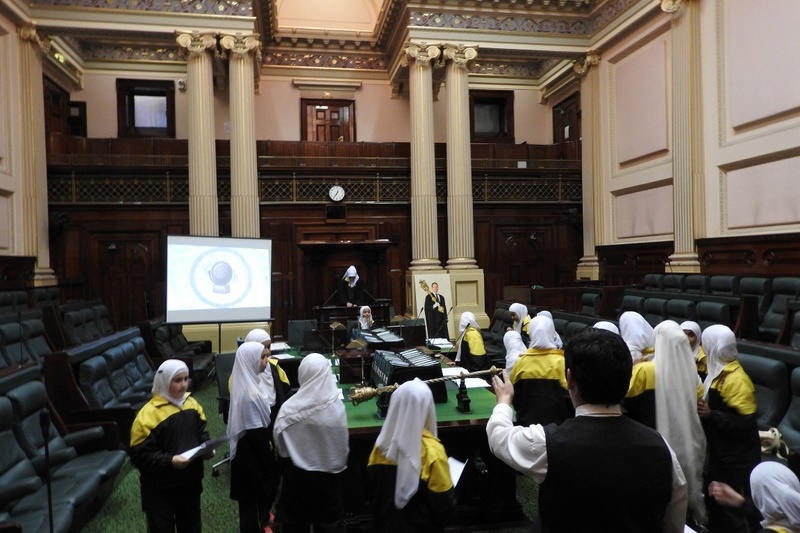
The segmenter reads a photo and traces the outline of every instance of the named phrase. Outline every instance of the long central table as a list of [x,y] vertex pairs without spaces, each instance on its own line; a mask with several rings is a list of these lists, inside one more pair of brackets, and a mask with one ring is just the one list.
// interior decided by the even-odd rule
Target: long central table
[[[523,522],[527,520],[516,497],[516,475],[512,469],[500,461],[490,452],[485,427],[495,403],[494,394],[484,388],[469,389],[472,414],[463,414],[456,410],[457,386],[452,382],[447,382],[448,402],[436,404],[438,436],[449,455],[463,461],[469,459],[472,470],[469,474],[466,487],[459,486],[458,497],[457,526],[463,530],[471,527],[508,525]],[[370,529],[372,520],[366,471],[367,462],[382,425],[382,420],[377,417],[376,398],[355,406],[347,400],[351,385],[342,385],[350,437],[350,451],[346,485],[345,506],[349,531]]]

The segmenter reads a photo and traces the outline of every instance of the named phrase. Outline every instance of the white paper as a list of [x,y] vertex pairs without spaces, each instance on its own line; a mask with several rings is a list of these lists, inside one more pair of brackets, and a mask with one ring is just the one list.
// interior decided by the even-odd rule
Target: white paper
[[276,359],[280,360],[285,359],[293,359],[294,357],[293,355],[285,353],[281,353],[277,354],[271,354],[270,357]]
[[[467,389],[482,388],[487,388],[491,385],[487,381],[481,378],[465,378],[465,385]],[[460,380],[453,381],[458,385],[460,385]]]
[[442,373],[444,377],[459,376],[463,373],[464,374],[469,373],[462,367],[456,366],[451,367],[442,367]]
[[223,444],[229,441],[229,437],[226,435],[215,439],[211,439],[194,448],[186,451],[179,455],[180,457],[189,460],[209,454],[214,450]]
[[286,351],[290,349],[290,346],[285,342],[273,342],[270,346],[270,350],[275,353]]
[[458,460],[452,457],[448,457],[448,461],[452,485],[456,486],[464,470],[466,463]]
[[339,389],[339,398],[340,400],[344,400],[344,396],[343,391],[342,389]]

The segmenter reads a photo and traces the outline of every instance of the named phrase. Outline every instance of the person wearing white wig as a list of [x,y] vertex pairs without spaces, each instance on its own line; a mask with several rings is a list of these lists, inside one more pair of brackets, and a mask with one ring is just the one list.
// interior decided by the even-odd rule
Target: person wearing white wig
[[[737,347],[735,335],[731,329],[723,325],[711,325],[702,332],[702,342],[707,355],[708,374],[704,382],[704,398],[698,402],[698,411],[707,439],[707,462],[705,485],[713,480],[726,483],[747,497],[750,493],[749,478],[750,472],[761,461],[760,446],[756,415],[756,399],[754,385],[737,360]],[[732,532],[747,531],[745,521],[733,516],[720,507],[713,499],[708,499],[709,529],[713,532]]]
[[[563,341],[557,331],[554,334],[554,340],[555,344],[558,349],[563,349]],[[550,319],[553,320],[552,312],[545,310],[537,312],[537,316],[545,316]]]
[[365,302],[365,291],[363,281],[358,274],[356,267],[351,265],[339,281],[336,294],[339,305],[350,307],[363,305]]
[[620,334],[619,328],[613,323],[609,321],[597,321],[592,327],[596,329],[600,329],[604,330],[609,331],[618,335]]
[[527,306],[520,303],[512,303],[509,307],[509,311],[512,321],[512,325],[506,329],[506,331],[513,330],[519,333],[526,344],[530,337],[529,330],[530,319]]
[[345,409],[328,359],[318,353],[311,353],[304,357],[298,368],[299,390],[283,404],[276,418],[273,433],[276,448],[280,457],[288,459],[284,467],[281,488],[276,507],[276,521],[280,526],[282,532],[309,532],[312,528],[319,533],[340,531],[344,514],[344,506],[342,490],[343,473],[347,466],[349,447],[347,424]]
[[653,328],[644,318],[641,314],[633,311],[627,311],[622,313],[619,319],[619,326],[620,334],[628,346],[631,354],[634,365],[642,360],[647,360],[651,359],[654,351],[654,332]]
[[706,355],[702,347],[701,336],[701,329],[698,323],[693,321],[684,321],[679,325],[688,338],[693,352],[693,357],[695,358],[698,374],[704,379],[707,373]]
[[702,473],[706,454],[706,439],[697,411],[697,403],[703,392],[703,388],[696,370],[695,362],[688,339],[680,327],[674,321],[665,321],[655,327],[655,355],[654,359],[655,379],[656,430],[661,434],[676,454],[687,481],[688,497],[688,509],[697,524],[704,525],[707,519],[703,493]]
[[374,513],[376,531],[410,532],[423,531],[443,531],[455,508],[454,490],[450,475],[446,451],[437,437],[437,423],[433,397],[430,387],[417,378],[400,385],[391,395],[388,412],[368,462],[367,472]]
[[537,315],[531,320],[530,329],[531,334],[530,347],[520,355],[519,359],[508,373],[510,381],[514,386],[514,396],[513,405],[516,411],[517,423],[523,426],[534,424],[559,424],[573,415],[574,411],[568,394],[564,362],[564,352],[556,346],[554,339],[555,329],[553,320],[543,315]]
[[459,327],[460,335],[458,341],[458,347],[455,361],[460,363],[468,372],[473,372],[490,368],[490,362],[489,358],[486,354],[485,344],[479,326],[473,313],[471,312],[465,312],[460,316]]
[[184,458],[180,454],[201,444],[210,438],[206,430],[206,417],[200,404],[187,393],[189,381],[189,369],[183,361],[176,359],[167,359],[159,367],[154,377],[151,400],[139,410],[131,428],[129,453],[133,464],[140,472],[142,508],[146,516],[148,532],[176,532],[200,533],[202,527],[200,502],[204,469],[202,461]]
[[511,330],[504,333],[504,345],[506,352],[505,361],[506,359],[506,370],[510,371],[519,358],[520,354],[527,350],[519,332]]
[[260,532],[269,524],[269,516],[279,480],[272,442],[272,422],[280,405],[288,394],[287,387],[270,372],[264,372],[267,367],[269,351],[261,343],[251,341],[242,343],[236,353],[230,384],[230,400],[227,433],[230,438],[231,478],[230,496],[239,502],[239,525],[241,533]]

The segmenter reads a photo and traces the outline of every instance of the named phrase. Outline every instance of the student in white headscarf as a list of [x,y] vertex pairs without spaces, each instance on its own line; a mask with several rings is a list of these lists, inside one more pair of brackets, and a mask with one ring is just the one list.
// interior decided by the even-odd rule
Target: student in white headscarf
[[701,336],[701,329],[698,323],[691,321],[684,321],[679,325],[688,338],[693,352],[693,356],[696,362],[697,373],[704,379],[707,373],[706,355],[702,347]]
[[706,439],[697,411],[697,403],[703,392],[703,388],[696,370],[695,362],[688,339],[680,327],[674,321],[665,321],[655,327],[655,356],[653,360],[655,371],[656,429],[664,438],[675,453],[686,477],[688,493],[688,509],[697,524],[704,525],[707,519],[703,493],[702,473],[706,454]]
[[[756,415],[756,398],[753,383],[737,360],[738,355],[735,335],[726,325],[711,325],[702,332],[702,343],[707,355],[708,374],[704,382],[704,399],[698,402],[698,412],[707,438],[707,449],[706,486],[711,480],[726,483],[748,497],[750,493],[749,480],[750,472],[761,460],[760,445]],[[709,529],[713,532],[731,532],[746,531],[746,524],[721,508],[713,499],[708,499]]]
[[437,437],[437,423],[433,397],[429,386],[416,379],[402,384],[391,395],[388,413],[369,459],[367,471],[374,512],[376,531],[410,532],[423,531],[442,531],[453,513],[455,505],[453,485],[451,480],[446,451]]
[[360,308],[357,324],[351,329],[350,334],[351,339],[354,340],[362,338],[361,332],[372,329],[374,322],[372,317],[371,308],[365,305]]
[[513,406],[516,412],[517,424],[524,426],[535,424],[546,425],[552,423],[559,424],[573,415],[574,411],[568,394],[564,362],[564,351],[558,348],[554,340],[555,328],[552,319],[542,315],[537,315],[530,322],[530,347],[520,355],[518,360],[509,372],[509,378],[514,387]]
[[[267,383],[269,386],[269,381],[274,375],[277,369],[277,377],[283,382],[288,385],[290,384],[288,377],[282,368],[281,368],[278,360],[271,357],[271,336],[264,329],[256,328],[249,331],[243,342],[258,342],[262,344],[267,353],[270,357],[268,361],[275,368],[269,373],[265,371],[261,376]],[[229,390],[230,388],[230,381],[229,383]],[[268,374],[273,374],[269,376]]]
[[309,532],[313,526],[314,532],[323,533],[341,531],[344,509],[342,489],[343,473],[347,466],[349,447],[346,414],[337,384],[327,359],[319,353],[311,353],[304,357],[298,368],[299,390],[284,403],[275,421],[273,433],[276,448],[280,457],[288,459],[283,470],[281,489],[276,508],[276,521],[283,533]]
[[592,327],[596,329],[600,329],[604,330],[609,331],[618,335],[620,334],[619,328],[616,325],[609,321],[597,321]]
[[469,372],[484,370],[490,368],[490,361],[486,353],[484,341],[475,317],[472,312],[463,312],[460,318],[459,325],[460,338],[458,342],[458,348],[455,361],[459,363]]
[[506,362],[505,370],[510,371],[513,366],[519,358],[520,354],[526,351],[526,347],[519,332],[512,330],[506,332],[504,336],[504,345],[506,352],[505,360]]
[[519,333],[526,345],[530,338],[529,329],[530,319],[527,306],[520,303],[512,303],[509,307],[509,311],[512,321],[512,325],[505,330],[508,331],[512,330]]
[[653,328],[644,318],[641,314],[633,311],[627,311],[622,313],[619,319],[619,326],[620,334],[628,346],[631,354],[634,365],[642,360],[647,360],[651,359],[654,351],[654,332]]
[[265,526],[269,525],[269,516],[279,480],[272,441],[272,422],[281,404],[288,394],[288,387],[273,375],[272,371],[264,372],[268,365],[269,352],[260,342],[245,342],[237,350],[230,382],[230,400],[227,433],[230,438],[231,478],[231,498],[239,502],[240,533],[263,532]]
[[793,471],[779,461],[764,461],[755,467],[750,476],[752,499],[748,499],[725,483],[714,481],[709,484],[709,493],[719,504],[735,510],[743,516],[752,517],[752,521],[760,521],[761,528],[756,533],[800,533],[800,481]]
[[351,265],[339,281],[336,292],[338,304],[349,307],[358,306],[365,304],[365,291],[363,282],[357,272],[356,267]]
[[154,377],[151,400],[140,409],[132,425],[129,452],[133,464],[140,472],[142,508],[146,516],[149,532],[176,531],[200,532],[202,527],[200,501],[204,468],[201,460],[183,458],[180,454],[198,446],[210,438],[206,430],[206,417],[200,404],[187,392],[189,383],[189,369],[183,361],[176,359],[167,359],[159,367]]
[[[563,341],[557,331],[554,335],[554,340],[555,344],[558,349],[563,349]],[[551,312],[546,310],[542,310],[537,313],[537,316],[544,316],[553,321],[553,316]]]

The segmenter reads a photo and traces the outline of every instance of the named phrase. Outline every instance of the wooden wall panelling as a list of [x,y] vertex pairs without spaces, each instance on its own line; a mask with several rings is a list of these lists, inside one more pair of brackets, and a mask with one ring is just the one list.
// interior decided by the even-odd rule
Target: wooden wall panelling
[[612,245],[596,247],[600,268],[600,276],[604,285],[633,285],[642,283],[644,275],[650,273],[664,273],[667,262],[674,249],[672,242],[641,243],[626,245]]
[[702,265],[703,273],[710,274],[775,277],[780,276],[797,276],[800,263],[800,233],[706,239],[697,239],[698,255]]
[[34,270],[36,261],[36,257],[18,256],[0,256],[0,291],[15,290],[21,290],[29,287],[33,278]]

